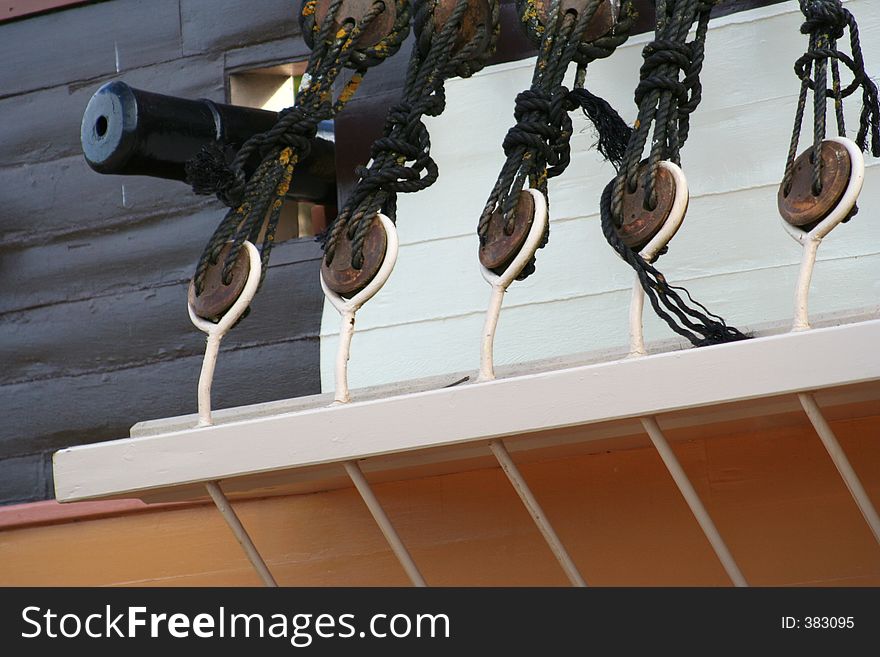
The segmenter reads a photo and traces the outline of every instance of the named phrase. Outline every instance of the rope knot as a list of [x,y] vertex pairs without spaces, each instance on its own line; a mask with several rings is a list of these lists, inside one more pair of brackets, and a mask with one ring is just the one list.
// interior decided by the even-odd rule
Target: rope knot
[[827,35],[829,39],[834,40],[842,38],[851,18],[851,13],[842,6],[839,0],[802,0],[801,8],[806,18],[800,29],[801,33],[806,35],[816,33]]
[[635,91],[635,102],[639,105],[653,91],[669,91],[683,104],[687,103],[690,85],[680,79],[680,75],[683,71],[688,76],[693,65],[694,47],[690,44],[662,39],[658,39],[647,44],[643,50],[644,61],[640,70],[640,81]]
[[302,108],[295,106],[283,110],[279,115],[279,120],[274,127],[264,135],[259,144],[259,151],[262,158],[271,157],[278,148],[291,147],[298,153],[300,159],[306,158],[311,151],[311,143],[317,134],[318,127],[322,114],[306,112]]
[[[444,103],[442,96],[420,98],[417,102],[401,101],[392,106],[387,115],[383,136],[375,140],[371,148],[371,155],[374,165],[370,167],[359,167],[357,173],[359,178],[358,193],[368,197],[380,191],[395,193],[417,191],[433,184],[437,176],[437,168],[430,155],[430,137],[421,117],[431,111],[442,111]],[[374,166],[381,162],[384,166]]]
[[[517,95],[515,102],[514,117],[518,123],[509,129],[502,145],[505,155],[510,157],[521,148],[531,148],[539,151],[544,160],[555,167],[568,163],[568,139],[571,133],[571,121],[566,108],[568,89],[561,86],[549,92],[543,89],[532,89],[524,91]],[[548,170],[548,177],[552,176]]]
[[[870,140],[871,153],[876,157],[880,157],[880,105],[876,83],[867,75],[859,34],[858,25],[853,14],[842,6],[841,0],[800,0],[800,8],[806,19],[801,27],[801,32],[810,36],[808,51],[796,61],[794,69],[802,84],[795,124],[795,132],[799,131],[808,88],[814,92],[815,105],[814,116],[814,147],[825,137],[825,102],[828,97],[834,99],[838,126],[838,134],[845,137],[845,128],[842,101],[862,88],[862,109],[856,143],[864,151],[868,150]],[[839,62],[849,69],[854,77],[852,81],[846,88],[840,83]],[[848,28],[851,56],[837,49],[837,41],[843,37]],[[789,182],[797,139],[794,135],[786,169],[785,180]],[[831,62],[832,88],[827,88],[827,66]],[[814,176],[818,182],[822,162],[818,160],[815,167]]]

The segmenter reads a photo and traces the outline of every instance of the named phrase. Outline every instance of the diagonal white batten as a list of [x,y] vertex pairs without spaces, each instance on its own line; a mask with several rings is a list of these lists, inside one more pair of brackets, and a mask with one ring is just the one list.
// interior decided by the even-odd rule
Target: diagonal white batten
[[812,394],[800,393],[798,398],[832,460],[871,531],[876,541],[880,544],[880,516],[831,428]]

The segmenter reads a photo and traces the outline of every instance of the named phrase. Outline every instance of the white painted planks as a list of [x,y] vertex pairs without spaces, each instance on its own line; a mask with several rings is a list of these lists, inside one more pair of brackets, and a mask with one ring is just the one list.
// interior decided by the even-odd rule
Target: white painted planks
[[[705,100],[693,117],[691,137],[682,155],[693,198],[686,223],[660,266],[673,283],[686,285],[694,297],[742,328],[759,323],[789,323],[800,249],[778,226],[775,197],[788,145],[798,84],[791,67],[807,43],[798,30],[802,18],[795,3],[787,3],[722,18],[712,24],[703,79]],[[533,59],[490,68],[471,79],[448,82],[448,108],[442,117],[428,121],[435,156],[441,171],[440,181],[420,195],[400,195],[399,225],[402,247],[397,267],[386,288],[359,313],[350,366],[352,388],[477,368],[482,315],[490,292],[477,270],[475,224],[503,159],[500,144],[512,120],[513,97],[528,85]],[[538,273],[508,292],[496,342],[496,362],[506,364],[625,345],[631,270],[618,260],[602,238],[597,215],[599,195],[614,171],[589,149],[595,138],[583,118],[576,116],[572,164],[563,176],[550,182],[551,242],[538,254]],[[880,284],[874,274],[880,260],[880,165],[870,157],[859,217],[836,230],[822,246],[812,288],[811,311],[816,314],[857,310],[875,314],[880,306]],[[634,39],[608,60],[595,63],[588,76],[591,89],[607,98],[630,121],[636,115],[632,95],[646,35]],[[880,73],[880,7],[868,0],[853,0],[846,5],[858,16],[869,73]],[[325,304],[321,344],[322,388],[332,389],[339,316]],[[648,343],[673,335],[650,311],[645,316]],[[854,133],[860,104],[853,97],[848,106],[848,127]]]

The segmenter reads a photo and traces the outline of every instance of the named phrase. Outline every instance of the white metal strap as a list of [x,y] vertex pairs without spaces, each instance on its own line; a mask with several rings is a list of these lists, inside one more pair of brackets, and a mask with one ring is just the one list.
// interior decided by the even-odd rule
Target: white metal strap
[[486,315],[482,334],[480,367],[477,382],[495,380],[494,363],[494,341],[504,296],[508,288],[532,258],[543,240],[549,219],[546,197],[540,191],[533,189],[525,190],[532,196],[534,204],[534,217],[525,241],[519,252],[501,275],[497,274],[480,264],[480,269],[483,277],[492,288],[489,305]]
[[[658,232],[643,248],[639,254],[646,262],[653,262],[659,253],[667,244],[676,233],[684,219],[688,205],[689,195],[687,180],[680,167],[669,161],[663,161],[659,165],[671,174],[675,183],[675,193],[670,213]],[[632,289],[629,315],[630,331],[630,350],[629,357],[638,357],[647,355],[644,340],[643,329],[644,291],[637,274],[635,275]]]
[[[249,261],[248,278],[241,293],[232,306],[216,324],[198,316],[192,304],[188,304],[188,310],[191,321],[200,330],[207,334],[207,343],[198,385],[198,427],[213,426],[211,392],[216,364],[222,339],[235,324],[246,310],[256,294],[261,276],[261,260],[258,250],[250,241],[244,241],[243,246]],[[216,480],[204,483],[207,491],[235,537],[244,550],[251,564],[266,586],[273,587],[278,586],[266,564]]]
[[819,245],[828,234],[847,217],[856,203],[863,186],[865,171],[864,156],[856,144],[847,138],[834,137],[827,140],[839,143],[847,149],[851,164],[850,178],[844,194],[830,213],[808,232],[787,222],[784,218],[780,217],[783,228],[796,241],[803,246],[801,265],[795,295],[795,314],[792,331],[800,331],[809,329],[808,299],[812,275],[816,262]]
[[[395,225],[386,215],[379,213],[377,216],[386,234],[386,251],[378,272],[365,288],[350,298],[345,298],[329,288],[322,274],[320,281],[325,296],[341,315],[340,340],[336,358],[334,404],[348,404],[351,400],[348,379],[348,367],[357,311],[383,287],[393,271],[399,252],[399,241]],[[426,582],[365,477],[357,461],[347,461],[342,464],[390,546],[413,584],[418,587],[426,587]]]
[[339,403],[346,403],[351,400],[348,381],[348,365],[352,340],[354,335],[355,317],[357,311],[381,289],[390,277],[397,260],[399,249],[399,240],[395,225],[386,215],[379,213],[377,216],[386,234],[386,249],[382,263],[375,276],[365,287],[350,298],[343,297],[331,289],[327,284],[322,273],[320,277],[320,283],[326,298],[341,315],[340,333],[335,372],[335,400]]

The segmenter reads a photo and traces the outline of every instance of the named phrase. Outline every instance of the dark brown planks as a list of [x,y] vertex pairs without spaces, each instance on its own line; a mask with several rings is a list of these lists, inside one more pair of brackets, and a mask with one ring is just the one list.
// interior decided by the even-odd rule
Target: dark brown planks
[[[8,313],[0,324],[0,362],[5,363],[0,378],[0,386],[68,376],[79,376],[204,354],[204,335],[194,329],[187,314],[186,302],[189,274],[188,267],[184,279],[127,291]],[[315,244],[306,258],[289,264],[276,264],[270,268],[262,292],[253,303],[251,314],[224,341],[224,349],[279,343],[315,335],[316,321],[322,312],[323,298],[320,294],[296,294],[297,290],[317,288],[320,248]],[[27,339],[27,349],[19,348],[22,335]]]
[[145,3],[134,0],[115,0],[111,2],[73,8],[65,11],[42,15],[26,20],[0,24],[0,97],[67,83],[95,78],[120,71],[130,70],[163,61],[178,59],[181,55],[181,39],[178,0],[151,0]]
[[182,31],[184,55],[199,54],[208,51],[222,51],[277,39],[299,40],[299,2],[295,0],[259,0],[259,2],[235,0],[180,0],[180,16]]
[[[91,233],[79,238],[6,251],[0,259],[0,274],[8,287],[0,297],[0,323],[5,315],[51,305],[61,305],[95,297],[124,294],[154,287],[172,285],[190,277],[200,252],[223,212],[221,204],[214,202],[196,213],[186,212],[179,215],[161,215],[151,220],[127,225],[119,230]],[[318,246],[309,239],[279,244],[273,254],[272,265],[279,266],[318,256]]]
[[0,155],[0,167],[4,168],[25,163],[45,162],[71,156],[81,157],[80,128],[83,112],[91,97],[100,86],[114,80],[123,80],[135,88],[162,90],[166,94],[190,98],[208,98],[219,101],[225,100],[223,77],[223,53],[215,53],[205,56],[189,57],[107,76],[86,82],[65,84],[47,89],[0,98],[0,142],[3,146]]
[[[226,74],[230,68],[303,58],[308,50],[296,35],[295,1],[115,0],[0,25],[0,174],[0,402],[0,504],[51,497],[51,452],[65,446],[126,436],[131,425],[143,419],[193,412],[204,337],[189,324],[185,303],[186,286],[199,253],[225,210],[217,201],[194,197],[184,184],[140,178],[100,176],[85,166],[78,143],[82,113],[93,92],[113,78],[162,93],[226,100]],[[278,245],[263,293],[254,304],[253,314],[225,342],[214,389],[217,406],[231,406],[319,392],[319,336],[323,297],[318,284],[319,245],[306,240]]]
[[0,456],[0,504],[9,504],[50,498],[54,496],[51,477],[51,455],[47,453],[35,453],[22,456],[12,457]]

